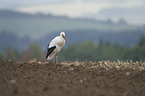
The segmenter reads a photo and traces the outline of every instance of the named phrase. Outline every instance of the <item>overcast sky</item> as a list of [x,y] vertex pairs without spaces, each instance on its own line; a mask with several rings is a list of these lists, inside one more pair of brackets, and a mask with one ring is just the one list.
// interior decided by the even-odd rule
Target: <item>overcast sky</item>
[[0,0],[0,9],[9,9],[23,12],[34,13],[38,12],[47,13],[45,14],[50,13],[56,15],[66,15],[72,18],[77,17],[93,18],[98,19],[105,20],[109,18],[115,21],[119,20],[120,18],[124,18],[129,23],[138,25],[145,24],[145,10],[144,12],[145,6],[145,0]]

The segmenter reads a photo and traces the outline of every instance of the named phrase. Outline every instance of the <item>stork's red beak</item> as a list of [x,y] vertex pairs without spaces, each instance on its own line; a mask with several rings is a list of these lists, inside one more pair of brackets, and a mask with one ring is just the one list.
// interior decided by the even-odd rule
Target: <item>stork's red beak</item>
[[67,44],[68,45],[67,41],[64,35],[63,37],[65,40]]

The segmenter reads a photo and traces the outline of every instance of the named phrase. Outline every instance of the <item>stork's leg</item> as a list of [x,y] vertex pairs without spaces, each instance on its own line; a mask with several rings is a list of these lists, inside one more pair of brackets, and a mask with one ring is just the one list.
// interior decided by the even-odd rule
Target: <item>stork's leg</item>
[[55,56],[53,54],[53,63],[55,63]]
[[56,54],[56,64],[58,64],[58,54]]

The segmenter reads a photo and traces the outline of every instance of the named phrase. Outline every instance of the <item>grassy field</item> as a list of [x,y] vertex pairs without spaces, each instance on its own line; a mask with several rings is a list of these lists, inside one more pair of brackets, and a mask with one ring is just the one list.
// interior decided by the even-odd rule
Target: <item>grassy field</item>
[[0,96],[145,96],[145,62],[135,62],[129,61],[125,62],[121,61],[113,62],[109,61],[105,61],[93,62],[89,61],[79,62],[78,61],[72,62],[64,62],[57,64],[55,64],[51,62],[38,62],[35,60],[31,60],[27,62],[24,62],[0,61]]

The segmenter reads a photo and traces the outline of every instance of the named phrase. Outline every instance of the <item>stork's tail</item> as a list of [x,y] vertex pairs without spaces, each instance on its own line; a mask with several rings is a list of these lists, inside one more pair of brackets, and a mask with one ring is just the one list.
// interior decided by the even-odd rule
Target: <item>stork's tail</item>
[[46,57],[48,60],[52,59],[52,56],[48,56],[54,51],[54,49],[57,47],[55,46],[52,47],[47,49],[47,52]]

